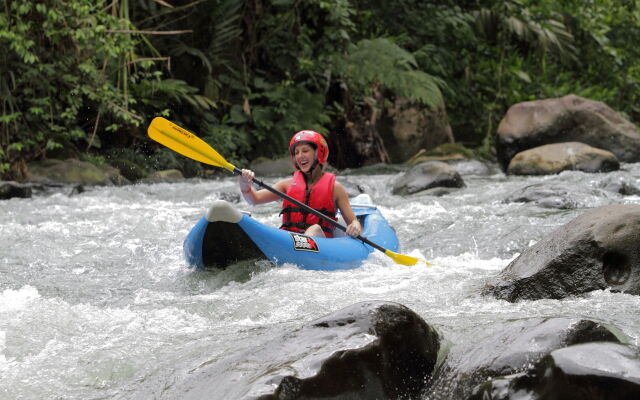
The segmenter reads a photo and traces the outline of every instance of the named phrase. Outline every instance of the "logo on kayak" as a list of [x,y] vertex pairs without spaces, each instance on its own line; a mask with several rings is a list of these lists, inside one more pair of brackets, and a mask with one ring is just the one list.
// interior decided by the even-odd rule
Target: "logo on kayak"
[[294,233],[290,233],[291,237],[292,235],[294,249],[298,251],[304,251],[319,252],[319,248],[317,244],[314,239],[308,236],[303,235]]

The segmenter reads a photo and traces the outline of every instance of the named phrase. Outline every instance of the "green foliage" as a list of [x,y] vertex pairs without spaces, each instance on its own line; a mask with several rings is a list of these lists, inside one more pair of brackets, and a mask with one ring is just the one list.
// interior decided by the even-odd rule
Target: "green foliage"
[[103,68],[113,58],[135,43],[127,37],[110,34],[107,30],[119,28],[119,20],[99,10],[99,5],[87,0],[75,0],[67,2],[46,1],[37,3],[5,2],[4,12],[0,17],[0,42],[5,51],[0,59],[0,86],[2,93],[2,104],[3,134],[0,145],[4,150],[5,156],[10,162],[25,153],[38,155],[55,148],[66,141],[77,141],[86,137],[82,120],[88,107],[101,107],[106,104],[105,110],[123,123],[140,123],[120,107],[123,102],[121,94],[110,84]]
[[0,11],[0,113],[0,175],[17,177],[25,161],[53,155],[77,154],[98,164],[117,159],[140,166],[139,175],[155,169],[179,168],[187,177],[202,174],[202,166],[149,142],[145,135],[147,122],[156,115],[166,116],[196,132],[229,160],[241,165],[256,157],[283,155],[290,136],[300,129],[313,129],[324,134],[343,129],[347,121],[372,120],[390,96],[403,96],[430,107],[444,103],[457,141],[477,149],[476,153],[491,158],[496,127],[509,106],[522,101],[576,94],[604,102],[635,121],[640,121],[640,49],[640,11],[636,2],[611,0],[487,0],[483,1],[427,0],[275,0],[267,3],[238,0],[191,1],[173,4],[151,0],[82,0],[25,2],[2,0]]
[[265,91],[249,96],[250,100],[256,100],[257,105],[251,107],[251,121],[253,126],[252,137],[255,142],[262,143],[266,146],[264,155],[286,153],[289,140],[293,133],[303,129],[309,129],[324,133],[328,132],[324,126],[331,121],[324,109],[324,99],[321,95],[312,93],[304,88],[285,85],[279,85]]
[[[0,57],[0,167],[5,172],[9,163],[37,158],[68,145],[81,147],[89,141],[94,141],[92,129],[98,124],[98,136],[118,132],[126,133],[139,127],[145,122],[144,114],[168,113],[168,104],[176,98],[191,103],[194,108],[212,108],[212,103],[195,95],[193,90],[179,81],[163,81],[153,68],[154,63],[137,54],[145,42],[129,32],[134,28],[123,10],[129,9],[127,1],[115,2],[80,0],[59,1],[47,0],[35,3],[3,0],[0,16],[0,46],[5,50]],[[110,8],[118,8],[120,16],[112,15]],[[158,95],[169,97],[163,101],[156,101]]]
[[380,38],[372,40],[362,40],[350,48],[349,54],[345,57],[339,57],[336,61],[337,69],[345,75],[346,81],[351,88],[370,95],[370,90],[378,84],[400,96],[406,97],[428,106],[435,107],[442,102],[442,95],[437,85],[443,85],[442,81],[417,69],[417,63],[413,55],[387,39]]

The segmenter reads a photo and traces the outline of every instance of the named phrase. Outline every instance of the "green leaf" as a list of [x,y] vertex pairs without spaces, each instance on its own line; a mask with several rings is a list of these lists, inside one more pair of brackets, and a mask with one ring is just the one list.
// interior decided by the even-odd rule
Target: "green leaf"
[[233,105],[230,110],[229,116],[230,118],[230,122],[234,124],[242,124],[248,121],[248,117],[244,112],[241,106],[239,105]]
[[511,68],[511,72],[517,77],[523,81],[527,83],[531,83],[531,79],[529,75],[525,72],[519,69],[515,68]]

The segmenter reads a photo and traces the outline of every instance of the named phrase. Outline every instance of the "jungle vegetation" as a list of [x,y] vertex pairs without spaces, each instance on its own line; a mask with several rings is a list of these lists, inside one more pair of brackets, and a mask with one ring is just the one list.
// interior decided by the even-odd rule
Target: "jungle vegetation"
[[430,108],[444,102],[456,142],[490,158],[496,126],[509,106],[521,101],[575,94],[604,102],[636,123],[640,120],[640,22],[638,0],[141,0],[41,0],[33,2],[1,0],[0,15],[0,176],[6,179],[23,179],[28,162],[47,157],[74,157],[105,164],[117,159],[133,161],[148,169],[173,167],[184,161],[146,139],[146,126],[158,114],[190,128],[232,162],[243,164],[259,156],[282,156],[292,133],[303,128],[338,133],[348,121],[363,119],[385,106],[386,96],[402,96]]

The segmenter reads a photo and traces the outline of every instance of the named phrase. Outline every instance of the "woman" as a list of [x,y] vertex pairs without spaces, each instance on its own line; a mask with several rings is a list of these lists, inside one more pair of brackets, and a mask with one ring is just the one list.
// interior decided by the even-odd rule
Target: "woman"
[[[343,186],[336,181],[336,176],[323,170],[328,158],[329,149],[325,140],[319,133],[313,131],[305,130],[297,133],[292,137],[289,146],[289,151],[294,165],[297,170],[291,178],[284,179],[274,184],[274,188],[319,211],[335,220],[336,210],[340,211],[347,224],[346,233],[354,237],[358,236],[362,229],[360,224],[351,208],[347,192]],[[315,215],[308,212],[285,199],[283,204],[281,229],[303,233],[308,236],[333,237],[333,225]],[[254,190],[251,183],[254,177],[254,171],[243,169],[239,181],[242,194],[246,201],[252,205],[265,203],[278,200],[280,197],[266,189]]]

